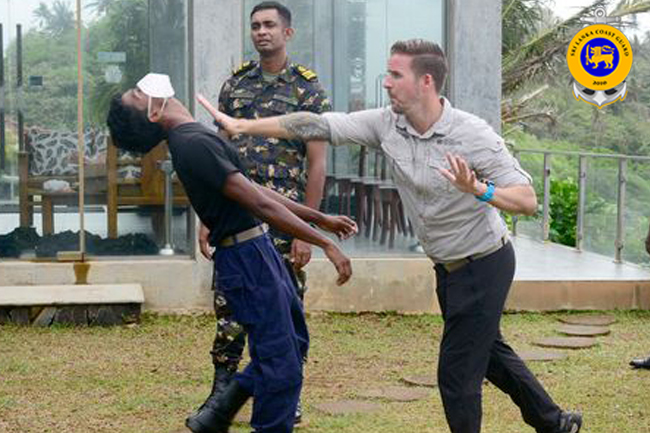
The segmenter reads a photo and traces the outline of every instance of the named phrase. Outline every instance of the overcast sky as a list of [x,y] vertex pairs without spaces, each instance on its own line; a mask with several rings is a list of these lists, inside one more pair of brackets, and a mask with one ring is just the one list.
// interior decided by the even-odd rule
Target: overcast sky
[[[578,12],[582,8],[591,4],[593,2],[589,0],[556,0],[548,5],[553,11],[554,9],[555,14],[562,18],[568,18]],[[632,37],[635,33],[641,36],[650,30],[650,13],[643,13],[641,14],[637,14],[638,28],[634,30],[630,29],[625,29],[625,34],[628,38]]]
[[[53,3],[53,0],[0,0],[0,21],[4,26],[4,45],[7,46],[9,37],[13,38],[15,34],[15,24],[22,23],[24,32],[37,24],[32,13],[42,1],[49,5]],[[548,5],[560,18],[567,18],[574,14],[581,8],[592,3],[590,0],[548,0]],[[641,35],[650,30],[650,13],[638,14],[639,25],[639,29],[635,31],[631,30],[625,30],[626,36],[631,37],[635,32]],[[77,2],[73,0],[66,0],[73,8]],[[88,3],[88,0],[83,0],[82,4]],[[409,0],[404,0],[406,4]],[[370,1],[379,1],[377,0],[367,0]]]

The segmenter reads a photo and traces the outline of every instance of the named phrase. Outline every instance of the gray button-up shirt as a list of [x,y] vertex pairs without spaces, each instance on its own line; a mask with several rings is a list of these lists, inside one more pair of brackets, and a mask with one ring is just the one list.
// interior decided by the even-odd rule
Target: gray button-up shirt
[[478,201],[473,195],[459,191],[439,172],[438,167],[450,168],[446,156],[447,152],[462,156],[480,178],[490,180],[500,187],[531,184],[531,178],[521,167],[508,151],[502,138],[482,119],[452,107],[448,100],[443,98],[443,111],[439,120],[424,134],[419,134],[407,121],[404,116],[394,113],[389,107],[349,113],[327,113],[323,115],[331,127],[332,145],[357,144],[381,149],[384,153],[407,214],[427,255],[437,262],[443,263],[486,252],[495,247],[508,232],[507,227],[496,208],[486,203]]

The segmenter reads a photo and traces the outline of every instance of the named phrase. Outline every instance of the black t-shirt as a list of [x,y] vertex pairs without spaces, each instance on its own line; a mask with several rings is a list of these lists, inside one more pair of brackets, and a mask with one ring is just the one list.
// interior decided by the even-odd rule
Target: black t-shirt
[[229,199],[221,193],[228,175],[237,172],[242,172],[243,166],[236,151],[231,145],[205,126],[195,122],[180,125],[169,131],[168,142],[174,168],[185,189],[192,206],[203,223],[210,231],[210,243],[215,246],[223,238],[248,229],[261,223],[251,213],[236,202]]

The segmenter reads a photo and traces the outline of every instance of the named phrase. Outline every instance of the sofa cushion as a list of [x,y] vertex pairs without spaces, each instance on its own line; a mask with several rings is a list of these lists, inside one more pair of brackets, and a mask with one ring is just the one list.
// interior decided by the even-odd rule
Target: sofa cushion
[[[77,132],[46,130],[34,127],[28,129],[26,135],[26,146],[29,153],[29,170],[31,175],[38,176],[55,176],[76,175],[78,171]],[[105,161],[106,149],[106,132],[89,129],[84,133],[85,149],[84,160],[88,163],[96,163]]]

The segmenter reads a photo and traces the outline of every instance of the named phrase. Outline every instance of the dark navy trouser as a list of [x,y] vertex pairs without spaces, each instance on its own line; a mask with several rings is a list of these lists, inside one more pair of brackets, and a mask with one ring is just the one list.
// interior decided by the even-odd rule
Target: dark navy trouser
[[248,336],[248,344],[251,361],[241,373],[237,373],[235,380],[254,397],[251,425],[258,433],[268,432],[279,433],[291,432],[302,383],[302,361],[307,354],[309,338],[301,303],[296,295],[294,286],[282,260],[267,234],[226,248],[217,248],[213,257],[218,287],[224,294],[235,320],[243,326]]
[[437,281],[437,293],[444,320],[444,328],[439,355],[438,370],[439,387],[448,423],[452,433],[479,433],[481,429],[481,383],[486,378],[509,396],[519,408],[526,423],[534,427],[538,433],[552,433],[559,422],[560,410],[524,363],[504,340],[500,331],[500,321],[506,299],[514,276],[515,266],[515,257],[512,245],[508,243],[496,252],[471,262],[450,274],[440,265],[435,266]]

